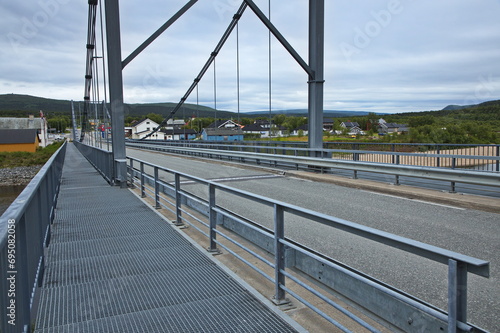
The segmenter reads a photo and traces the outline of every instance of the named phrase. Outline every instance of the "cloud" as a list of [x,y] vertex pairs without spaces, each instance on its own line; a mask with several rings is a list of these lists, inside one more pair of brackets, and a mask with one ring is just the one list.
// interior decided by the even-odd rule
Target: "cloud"
[[[415,111],[441,108],[449,104],[462,104],[500,98],[500,33],[500,2],[493,0],[441,0],[437,2],[429,0],[360,0],[356,1],[325,1],[325,109],[358,110],[385,112]],[[0,25],[0,93],[22,93],[55,98],[82,100],[83,94],[87,25],[87,2],[63,0],[0,1],[1,20]],[[199,2],[124,69],[124,89],[126,102],[178,102],[208,58],[241,2],[234,0],[212,0]],[[241,110],[266,110],[269,100],[268,31],[248,8],[239,23],[240,103]],[[142,2],[120,1],[123,59],[185,4],[185,0],[147,0]],[[272,43],[271,82],[272,107],[278,109],[307,108],[307,75],[273,37]],[[290,0],[285,4],[271,0],[271,19],[306,62],[307,60],[308,1]],[[237,110],[236,74],[236,33],[232,34],[216,60],[217,106],[222,109]],[[199,100],[210,106],[214,105],[213,69],[211,67],[199,85]],[[268,0],[257,0],[257,4],[267,14]],[[196,95],[191,95],[188,102],[196,102]]]

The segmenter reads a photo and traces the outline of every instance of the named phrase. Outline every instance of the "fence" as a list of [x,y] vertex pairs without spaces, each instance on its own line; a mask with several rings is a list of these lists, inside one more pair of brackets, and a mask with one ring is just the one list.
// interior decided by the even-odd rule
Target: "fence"
[[[279,304],[284,302],[287,293],[293,296],[324,318],[345,332],[349,330],[287,286],[289,281],[295,283],[341,312],[359,325],[372,332],[378,332],[376,328],[364,321],[320,291],[317,285],[305,282],[293,272],[299,271],[306,274],[331,288],[404,331],[417,333],[422,327],[412,326],[412,322],[426,323],[426,331],[446,331],[450,332],[480,330],[467,322],[467,273],[489,277],[489,266],[488,262],[408,239],[275,200],[219,184],[136,159],[128,157],[128,170],[131,183],[138,183],[141,196],[152,198],[155,208],[164,208],[176,215],[176,225],[189,224],[208,238],[208,249],[216,252],[220,246],[241,260],[275,285],[274,301]],[[448,265],[448,313],[383,284],[332,259],[285,237],[286,219],[297,217],[323,224],[342,231],[443,264]],[[220,204],[221,194],[234,196],[248,202],[270,208],[274,217],[272,229],[264,227]],[[273,269],[274,274],[268,274],[232,250],[219,237],[239,247]],[[223,229],[233,231],[272,254],[274,259],[269,260],[239,242]],[[198,185],[205,187],[205,195],[195,194],[184,187]],[[221,224],[225,229],[216,227]]]
[[0,332],[30,332],[31,315],[36,313],[36,298],[38,290],[42,283],[44,272],[44,247],[49,245],[51,223],[54,217],[54,210],[56,206],[67,143],[65,142],[53,155],[0,218],[0,305],[1,313]]
[[319,156],[343,160],[359,161],[429,167],[472,169],[487,171],[500,172],[500,145],[444,144],[402,144],[331,142],[324,142],[324,149],[311,151],[303,142],[253,142],[230,142],[226,143],[214,142],[172,141],[140,140],[129,140],[130,143],[138,143],[144,145],[154,144],[178,147],[184,147],[260,153],[296,156]]
[[109,184],[113,184],[114,180],[113,165],[113,156],[112,152],[95,147],[89,146],[76,141],[73,142],[77,148],[82,154],[99,172],[106,180]]
[[[481,186],[481,191],[486,191],[485,186],[491,194],[495,195],[497,190],[500,186],[500,178],[497,172],[493,172],[447,168],[413,166],[400,164],[399,160],[412,153],[378,152],[376,154],[392,156],[397,162],[393,164],[389,163],[365,162],[360,160],[359,155],[366,151],[324,150],[314,152],[317,157],[310,157],[311,150],[303,148],[286,148],[206,144],[194,144],[195,148],[190,145],[157,143],[142,141],[141,143],[133,142],[127,143],[131,147],[212,158],[231,160],[246,163],[252,163],[299,170],[303,170],[327,173],[333,173],[340,169],[352,173],[354,179],[358,178],[358,172],[392,175],[394,176],[394,184],[400,185],[400,177],[410,177],[414,179],[426,179],[450,183],[450,192],[455,192],[456,184],[472,184],[476,186]],[[351,154],[355,159],[335,159],[330,157],[333,152],[341,154]],[[500,157],[485,157],[494,162],[500,161]],[[480,156],[468,156],[467,158],[481,160],[485,158]],[[256,150],[260,152],[249,152],[248,149]],[[461,156],[453,155],[452,160]],[[220,149],[211,149],[212,145]],[[239,151],[234,149],[239,147]]]

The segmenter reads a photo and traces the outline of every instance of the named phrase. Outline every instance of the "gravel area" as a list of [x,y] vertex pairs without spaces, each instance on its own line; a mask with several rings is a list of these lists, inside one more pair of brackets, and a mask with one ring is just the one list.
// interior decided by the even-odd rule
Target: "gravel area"
[[0,169],[0,186],[8,186],[23,185],[27,185],[31,180],[38,172],[42,166],[29,166],[27,167],[1,168]]

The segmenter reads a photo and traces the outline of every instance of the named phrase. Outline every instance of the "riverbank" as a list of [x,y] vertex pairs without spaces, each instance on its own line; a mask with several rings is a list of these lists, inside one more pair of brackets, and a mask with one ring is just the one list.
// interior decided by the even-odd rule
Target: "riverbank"
[[22,166],[10,168],[0,168],[0,188],[4,186],[26,186],[31,180],[38,172],[43,165],[34,165],[32,166]]

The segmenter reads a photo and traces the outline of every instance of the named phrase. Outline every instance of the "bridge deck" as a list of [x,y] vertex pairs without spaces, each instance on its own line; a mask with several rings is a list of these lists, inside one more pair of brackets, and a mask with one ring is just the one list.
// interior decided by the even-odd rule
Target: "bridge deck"
[[301,328],[268,307],[174,229],[163,219],[127,190],[109,186],[95,170],[80,154],[73,145],[68,145],[56,215],[52,228],[51,242],[48,249],[45,274],[34,332],[266,332],[295,332]]

